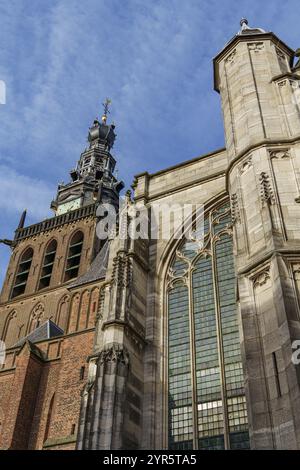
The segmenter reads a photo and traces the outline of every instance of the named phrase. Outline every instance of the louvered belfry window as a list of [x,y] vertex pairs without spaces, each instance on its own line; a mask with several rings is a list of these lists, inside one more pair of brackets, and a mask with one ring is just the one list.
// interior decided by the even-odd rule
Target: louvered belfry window
[[76,233],[71,240],[69,247],[68,255],[66,263],[65,275],[64,280],[65,282],[78,276],[83,245],[84,236],[82,232],[76,232]]
[[14,282],[14,285],[12,290],[11,297],[12,298],[16,297],[25,293],[25,291],[32,262],[33,256],[33,248],[28,248],[22,255],[19,261],[17,272]]
[[56,240],[52,240],[47,246],[43,262],[39,285],[39,290],[48,287],[50,284],[54,265],[57,247],[57,242]]

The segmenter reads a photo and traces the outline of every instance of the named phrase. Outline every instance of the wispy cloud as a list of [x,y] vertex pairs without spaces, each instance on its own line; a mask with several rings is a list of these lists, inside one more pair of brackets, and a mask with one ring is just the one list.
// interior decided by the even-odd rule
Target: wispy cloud
[[8,215],[11,213],[19,213],[27,207],[30,211],[30,217],[37,220],[46,218],[47,213],[51,216],[49,212],[49,202],[53,199],[54,193],[54,189],[47,185],[44,181],[17,173],[16,171],[5,165],[0,165],[0,208],[3,217],[4,212]]

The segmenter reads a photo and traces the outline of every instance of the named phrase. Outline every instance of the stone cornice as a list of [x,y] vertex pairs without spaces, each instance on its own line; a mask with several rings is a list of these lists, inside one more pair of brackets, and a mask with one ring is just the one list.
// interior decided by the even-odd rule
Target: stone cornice
[[135,336],[136,336],[139,341],[145,345],[148,344],[146,340],[141,334],[137,332],[129,322],[122,320],[116,319],[112,319],[114,320],[109,320],[104,322],[101,328],[104,332],[104,330],[110,327],[114,327],[121,328],[125,330],[126,328]]
[[227,152],[225,147],[222,148],[214,150],[216,151],[209,152],[204,154],[185,161],[171,166],[153,173],[149,174],[149,178],[156,178],[154,177],[160,176],[165,173],[169,173],[170,171],[178,169],[181,167],[185,167],[193,164],[199,161],[200,162],[204,159],[212,157],[221,153]]
[[240,42],[254,42],[268,40],[272,40],[277,46],[281,46],[290,57],[290,64],[292,67],[292,60],[294,56],[294,50],[288,46],[272,32],[265,33],[261,33],[251,34],[238,34],[233,37],[218,54],[214,57],[213,61],[214,75],[214,90],[219,93],[219,89],[217,77],[218,77],[217,70],[217,66],[220,61]]
[[250,145],[244,150],[239,153],[230,163],[227,169],[226,174],[226,191],[229,192],[229,175],[233,167],[244,157],[252,151],[257,149],[261,147],[273,146],[292,145],[296,143],[300,142],[300,136],[298,135],[297,137],[285,139],[264,139],[254,144]]
[[[226,176],[226,172],[225,170],[210,175],[205,177],[199,178],[195,180],[190,183],[185,183],[176,187],[173,189],[169,189],[165,191],[162,191],[152,196],[148,196],[146,202],[150,202],[170,195],[181,191],[187,189],[194,187],[202,183],[207,182],[208,182],[217,178],[224,177]],[[140,200],[145,199],[145,195],[140,195],[142,196],[135,197],[134,200],[136,202]]]
[[269,261],[273,258],[277,256],[281,256],[290,257],[295,256],[299,258],[300,256],[300,246],[299,249],[286,248],[276,249],[269,250],[268,252],[261,255],[257,257],[251,262],[242,269],[238,270],[237,277],[246,275],[250,275],[254,271],[260,266],[264,265],[265,263]]
[[281,80],[285,78],[289,78],[297,80],[300,80],[300,75],[297,74],[292,72],[287,72],[285,73],[284,73],[274,76],[270,82],[270,83],[274,82],[278,80]]
[[132,250],[131,249],[128,253],[128,256],[138,263],[143,270],[144,268],[144,271],[149,272],[150,270],[149,266],[143,260],[139,255]]

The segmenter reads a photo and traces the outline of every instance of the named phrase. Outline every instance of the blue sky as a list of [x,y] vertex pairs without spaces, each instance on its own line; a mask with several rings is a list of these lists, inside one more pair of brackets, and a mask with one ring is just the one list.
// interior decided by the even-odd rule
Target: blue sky
[[[28,225],[51,216],[49,205],[56,192],[57,182],[68,181],[68,171],[74,166],[86,144],[87,131],[94,118],[101,115],[101,103],[107,95],[113,100],[111,118],[116,122],[117,140],[113,151],[118,161],[119,174],[129,187],[135,174],[145,170],[152,172],[224,146],[222,118],[219,95],[213,91],[212,59],[224,45],[238,30],[241,17],[247,17],[250,25],[273,31],[292,48],[300,47],[299,22],[299,0],[282,1],[240,0],[108,0],[0,0],[0,79],[5,81],[7,89],[7,104],[0,107],[0,238],[11,238],[23,209],[28,208]],[[0,284],[4,276],[10,252],[8,247],[0,245]]]

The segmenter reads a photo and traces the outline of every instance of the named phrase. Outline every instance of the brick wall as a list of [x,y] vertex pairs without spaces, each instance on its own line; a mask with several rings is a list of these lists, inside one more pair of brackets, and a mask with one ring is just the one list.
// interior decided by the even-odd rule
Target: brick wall
[[86,359],[92,352],[94,333],[94,328],[83,332],[66,336],[59,340],[41,342],[32,346],[27,343],[18,351],[14,369],[0,371],[0,448],[23,449],[74,449],[76,440],[80,407],[80,395],[86,379],[87,374]]

